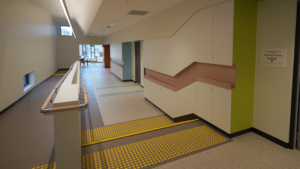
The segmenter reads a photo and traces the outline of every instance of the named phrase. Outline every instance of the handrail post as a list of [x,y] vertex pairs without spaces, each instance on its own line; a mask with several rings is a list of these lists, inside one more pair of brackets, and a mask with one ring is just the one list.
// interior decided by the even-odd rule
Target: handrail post
[[[41,113],[48,115],[53,115],[54,127],[55,151],[56,168],[59,169],[71,168],[74,169],[82,169],[81,160],[81,111],[87,108],[89,104],[87,94],[86,87],[84,86],[81,67],[78,61],[72,65],[70,69],[66,74],[55,87],[50,94],[43,105],[41,109]],[[53,108],[47,108],[55,93],[57,93],[55,100],[53,102]],[[80,105],[80,85],[82,85],[82,92],[84,103]],[[80,73],[82,74],[80,78]],[[60,88],[58,92],[59,86]]]

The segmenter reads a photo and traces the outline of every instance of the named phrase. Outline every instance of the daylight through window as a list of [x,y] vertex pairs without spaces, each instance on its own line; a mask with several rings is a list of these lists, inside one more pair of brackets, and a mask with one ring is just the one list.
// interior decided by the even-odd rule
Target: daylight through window
[[72,28],[69,26],[61,26],[61,36],[72,36]]

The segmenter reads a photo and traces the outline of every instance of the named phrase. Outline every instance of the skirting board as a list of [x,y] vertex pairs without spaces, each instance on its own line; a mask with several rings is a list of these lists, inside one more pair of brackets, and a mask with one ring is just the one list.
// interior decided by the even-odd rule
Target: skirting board
[[252,128],[252,132],[253,132],[273,142],[285,148],[290,148],[288,145],[288,143],[286,143],[270,135],[255,128]]
[[197,118],[208,124],[211,127],[215,129],[221,133],[231,138],[232,138],[243,135],[244,134],[251,132],[255,133],[277,144],[285,148],[289,148],[288,145],[288,143],[286,143],[272,136],[257,129],[252,127],[238,132],[229,134],[226,132],[217,127],[209,122],[208,122],[200,117],[192,113],[187,115],[175,118],[170,117],[170,116],[158,107],[153,103],[146,98],[145,99],[152,104],[161,111],[168,117],[174,121],[175,122],[179,122],[187,120],[191,120]]
[[[35,89],[47,80],[53,76],[52,74],[51,76],[47,78],[38,84],[30,90],[20,98],[10,105],[4,109],[0,112],[0,117],[2,115],[15,105],[24,98],[26,97],[24,96],[26,96]],[[63,69],[58,69],[61,70]]]

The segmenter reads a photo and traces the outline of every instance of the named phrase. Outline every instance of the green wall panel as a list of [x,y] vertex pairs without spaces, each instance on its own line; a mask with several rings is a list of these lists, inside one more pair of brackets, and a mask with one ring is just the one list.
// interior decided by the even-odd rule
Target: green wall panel
[[122,60],[124,61],[123,76],[123,80],[132,80],[132,46],[131,48],[132,43],[130,42],[125,42],[123,43],[122,44]]
[[237,64],[237,72],[236,89],[232,90],[232,101],[231,105],[232,109],[231,120],[231,133],[233,133],[247,129],[253,127],[253,117],[254,95],[255,66],[256,48],[256,41],[257,19],[257,0],[235,0],[234,19],[234,29],[233,52],[233,64]]

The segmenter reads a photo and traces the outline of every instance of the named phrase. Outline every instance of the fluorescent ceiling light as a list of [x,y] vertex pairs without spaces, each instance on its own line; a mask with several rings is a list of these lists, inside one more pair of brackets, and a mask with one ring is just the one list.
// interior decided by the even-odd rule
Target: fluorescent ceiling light
[[64,0],[60,0],[60,2],[65,14],[69,24],[72,30],[74,36],[76,39],[76,36],[73,28],[72,25],[69,15],[68,11],[67,10],[66,5]]

